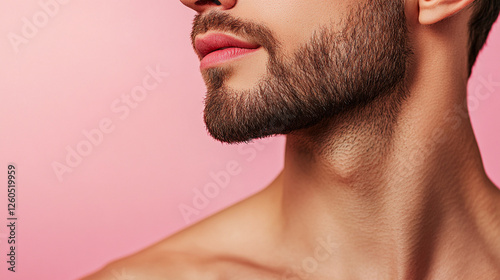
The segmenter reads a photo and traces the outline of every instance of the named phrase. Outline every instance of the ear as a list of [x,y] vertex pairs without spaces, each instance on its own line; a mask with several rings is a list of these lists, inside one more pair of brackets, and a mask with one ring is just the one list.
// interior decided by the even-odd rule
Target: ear
[[428,25],[436,23],[449,17],[459,12],[464,9],[471,4],[475,0],[418,0],[419,6],[419,22],[424,25]]

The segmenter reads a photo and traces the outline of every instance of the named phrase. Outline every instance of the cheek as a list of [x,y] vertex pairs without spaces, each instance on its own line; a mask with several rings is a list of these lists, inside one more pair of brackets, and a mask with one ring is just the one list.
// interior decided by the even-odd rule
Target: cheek
[[274,32],[277,40],[283,44],[283,48],[284,54],[290,54],[301,45],[309,41],[313,32],[323,26],[340,26],[341,20],[345,16],[348,4],[356,1],[342,0],[240,0],[236,6],[230,11],[234,16],[238,16],[244,19],[248,19],[268,27]]

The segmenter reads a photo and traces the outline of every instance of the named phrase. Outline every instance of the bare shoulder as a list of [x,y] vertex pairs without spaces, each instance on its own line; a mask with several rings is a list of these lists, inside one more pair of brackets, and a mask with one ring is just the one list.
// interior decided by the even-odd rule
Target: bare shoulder
[[93,274],[83,278],[80,280],[135,280],[139,279],[156,280],[166,280],[170,279],[183,280],[208,279],[206,280],[218,279],[216,275],[209,269],[208,263],[197,256],[186,253],[178,252],[169,252],[155,253],[151,252],[144,252],[122,259],[112,262],[99,271]]
[[283,271],[263,266],[249,260],[244,260],[237,258],[230,258],[222,256],[210,256],[204,257],[194,254],[179,252],[164,252],[161,254],[134,256],[116,261],[108,265],[96,273],[81,279],[82,280],[187,280],[282,280]]
[[[248,271],[247,275],[253,275],[257,272],[271,274],[252,256],[259,256],[269,249],[269,243],[263,238],[268,232],[269,226],[274,224],[272,212],[272,193],[265,190],[197,223],[128,257],[111,262],[99,271],[80,280],[127,280],[146,279],[150,280],[161,279],[189,280],[194,279],[212,280],[227,279],[224,275],[229,271]],[[262,275],[260,279],[268,279]]]

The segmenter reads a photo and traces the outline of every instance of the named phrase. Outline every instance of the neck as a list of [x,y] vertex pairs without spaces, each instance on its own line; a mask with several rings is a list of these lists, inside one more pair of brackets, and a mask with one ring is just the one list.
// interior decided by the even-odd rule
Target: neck
[[[490,243],[492,232],[499,233],[498,213],[499,192],[485,174],[465,104],[466,84],[446,83],[441,79],[431,91],[424,91],[417,87],[409,87],[408,99],[401,101],[398,97],[398,92],[374,102],[369,106],[355,110],[307,129],[289,134],[287,138],[284,170],[277,181],[282,197],[282,214],[284,218],[284,231],[290,240],[303,240],[303,250],[311,250],[319,238],[327,237],[339,245],[324,266],[325,271],[337,265],[344,268],[335,271],[340,274],[349,266],[357,272],[368,271],[396,279],[422,279],[430,274],[438,275],[440,269],[459,267],[460,263],[441,263],[452,252],[459,255],[462,262],[471,253],[494,245],[499,252],[500,244]],[[481,259],[485,263],[494,261]]]

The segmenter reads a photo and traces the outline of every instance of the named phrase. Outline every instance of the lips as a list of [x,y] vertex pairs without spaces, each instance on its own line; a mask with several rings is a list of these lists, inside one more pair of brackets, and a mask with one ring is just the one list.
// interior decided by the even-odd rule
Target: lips
[[260,45],[248,42],[242,41],[227,35],[223,34],[211,34],[199,39],[197,38],[195,41],[195,47],[197,51],[202,58],[214,51],[229,48],[255,49],[261,46]]
[[195,48],[201,60],[201,68],[207,68],[252,52],[260,48],[260,45],[253,43],[240,40],[225,34],[217,33],[213,33],[200,38],[197,37],[195,41]]

